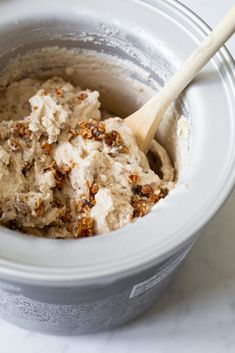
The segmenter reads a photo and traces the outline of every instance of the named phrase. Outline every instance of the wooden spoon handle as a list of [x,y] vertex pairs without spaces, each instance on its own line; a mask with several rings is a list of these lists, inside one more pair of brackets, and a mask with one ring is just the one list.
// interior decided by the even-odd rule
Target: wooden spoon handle
[[201,44],[187,59],[176,73],[170,80],[166,85],[162,91],[162,95],[166,96],[165,100],[166,99],[171,101],[180,94],[183,90],[195,77],[198,73],[215,54],[219,49],[231,36],[235,31],[235,5],[226,15],[213,31],[211,32]]
[[[154,136],[164,113],[172,102],[192,80],[197,74],[214,55],[218,50],[230,37],[235,31],[235,5],[226,15],[213,31],[212,31],[200,45],[187,59],[180,68],[161,90],[158,94],[153,97],[141,108],[135,113],[128,117],[126,121],[131,127],[136,135],[140,147],[143,151],[147,151]],[[136,115],[138,113],[138,121]]]

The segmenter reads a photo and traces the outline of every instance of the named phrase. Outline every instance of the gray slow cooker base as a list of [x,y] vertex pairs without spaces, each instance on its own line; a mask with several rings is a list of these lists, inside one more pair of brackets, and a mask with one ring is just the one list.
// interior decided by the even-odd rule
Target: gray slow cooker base
[[113,329],[122,325],[134,319],[151,307],[162,294],[172,279],[179,266],[187,255],[192,245],[189,244],[171,257],[171,258],[157,266],[156,265],[146,270],[105,286],[94,286],[84,290],[82,287],[52,287],[36,286],[25,284],[24,285],[7,282],[0,282],[0,317],[23,328],[47,334],[58,335],[75,335],[93,333]]

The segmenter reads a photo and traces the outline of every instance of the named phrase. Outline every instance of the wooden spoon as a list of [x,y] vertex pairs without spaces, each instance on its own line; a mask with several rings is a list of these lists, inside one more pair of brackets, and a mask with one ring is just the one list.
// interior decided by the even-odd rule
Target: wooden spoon
[[136,136],[139,147],[142,151],[147,152],[165,112],[173,101],[195,77],[198,73],[214,55],[218,50],[230,37],[235,31],[235,7],[233,7],[216,27],[206,38],[200,45],[187,59],[180,68],[158,93],[154,96],[136,112],[126,118],[125,121],[131,128]]

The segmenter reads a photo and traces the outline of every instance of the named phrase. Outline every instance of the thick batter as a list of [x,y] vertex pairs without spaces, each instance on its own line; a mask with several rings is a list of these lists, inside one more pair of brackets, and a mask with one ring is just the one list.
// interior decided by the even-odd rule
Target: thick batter
[[110,118],[101,122],[99,95],[98,91],[81,90],[57,76],[45,82],[33,79],[26,79],[11,84],[1,96],[0,101],[0,216],[0,223],[12,229],[16,229],[27,233],[48,237],[65,238],[79,238],[107,232],[117,229],[148,213],[153,205],[166,195],[174,185],[174,170],[166,152],[156,141],[151,149],[161,162],[161,177],[151,170],[146,156],[140,151],[130,128],[119,118]]

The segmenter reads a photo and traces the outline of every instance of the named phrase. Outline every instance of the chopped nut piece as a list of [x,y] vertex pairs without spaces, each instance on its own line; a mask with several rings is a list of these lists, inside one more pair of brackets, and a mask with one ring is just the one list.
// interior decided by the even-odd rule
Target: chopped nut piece
[[142,217],[146,214],[147,214],[149,209],[148,204],[146,201],[139,199],[135,199],[135,196],[132,201],[132,205],[134,209],[133,215],[135,219],[137,217]]
[[119,153],[128,153],[129,151],[128,147],[124,145],[124,143],[121,137],[121,136],[118,131],[114,130],[113,130],[110,132],[105,134],[104,142],[110,147],[112,148],[116,148]]
[[[80,129],[84,129],[88,127],[88,121],[82,120],[78,122],[78,126]],[[93,122],[92,118],[90,121],[91,122]]]
[[22,146],[21,145],[15,138],[11,137],[7,142],[9,147],[10,147],[11,150],[17,152],[22,150]]
[[34,209],[38,217],[39,217],[40,215],[41,217],[44,212],[44,203],[42,199],[38,199],[35,206],[35,209]]
[[141,193],[144,197],[145,196],[150,203],[156,203],[159,199],[159,197],[155,195],[154,190],[150,185],[144,185],[143,187],[142,185]]
[[23,138],[25,139],[29,139],[31,135],[31,131],[29,130],[28,123],[22,122],[18,122],[14,124],[11,130],[14,136],[18,136]]
[[161,190],[159,194],[155,194],[154,190],[151,185],[145,184],[147,185],[140,186],[142,185],[136,185],[132,188],[134,195],[131,203],[134,210],[133,216],[136,217],[141,217],[147,213],[152,206],[154,204],[167,195],[167,190]]
[[[106,132],[106,128],[104,123],[95,121],[95,120],[90,119],[92,120],[86,121],[80,121],[78,125],[79,129],[77,133],[85,139],[89,139],[97,141],[104,141],[109,147],[114,148],[120,153],[128,153],[129,151],[128,147],[126,146],[125,146],[120,134],[115,130],[113,130],[110,132]],[[72,137],[77,135],[76,130],[74,132],[72,129],[71,133]]]
[[93,135],[92,137],[92,133],[90,129],[88,128],[83,128],[79,131],[79,135],[83,137],[85,139],[92,139]]
[[120,146],[119,149],[120,152],[126,154],[130,153],[129,152],[129,150],[127,146]]
[[55,88],[55,94],[59,97],[63,96],[63,90],[60,88]]
[[90,189],[90,193],[94,195],[95,194],[99,191],[99,188],[97,184],[95,183],[93,184],[92,185]]
[[52,153],[53,145],[46,142],[44,142],[41,146],[41,147],[43,150],[43,151],[46,155],[50,155]]
[[52,172],[55,179],[56,185],[60,190],[62,189],[64,182],[65,179],[67,175],[76,165],[76,163],[75,162],[71,162],[71,165],[63,165],[60,167],[57,166],[55,161],[53,161],[49,167],[48,170],[49,168]]
[[141,193],[146,196],[149,197],[154,193],[153,187],[152,189],[151,185],[145,184],[147,185],[143,185],[141,189]]
[[138,184],[141,180],[140,176],[137,174],[132,173],[128,174],[128,180],[130,184]]
[[76,238],[87,237],[95,235],[94,234],[94,222],[90,217],[86,216],[82,216],[81,218],[76,221],[73,225],[72,229],[73,235]]
[[133,187],[133,190],[134,194],[140,195],[140,196],[148,198],[152,198],[154,194],[154,189],[151,187],[152,186],[147,184],[142,186],[141,185],[137,185]]
[[116,132],[118,131],[114,131],[114,130],[108,133],[106,133],[105,138],[105,142],[108,146],[113,147],[115,145],[121,145],[121,142],[119,133]]
[[78,125],[79,129],[78,134],[84,138],[85,139],[92,139],[97,141],[101,141],[104,137],[105,139],[105,133],[106,129],[104,124],[102,122],[98,122],[92,119],[87,122],[88,121],[80,121]]
[[82,101],[84,101],[88,96],[88,94],[84,92],[82,92],[78,94],[77,98]]

